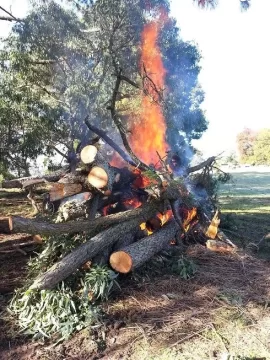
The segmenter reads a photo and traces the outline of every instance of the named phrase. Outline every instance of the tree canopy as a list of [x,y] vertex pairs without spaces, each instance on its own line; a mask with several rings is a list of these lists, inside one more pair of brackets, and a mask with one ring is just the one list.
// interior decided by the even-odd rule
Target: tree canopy
[[[127,81],[123,81],[116,100],[117,115],[127,132],[131,121],[130,114],[136,114],[140,109],[139,101],[140,91],[144,83],[140,61],[141,47],[141,35],[145,24],[158,17],[161,10],[163,18],[158,38],[158,43],[166,72],[165,89],[157,89],[163,93],[162,106],[167,125],[167,141],[174,150],[191,141],[200,137],[207,127],[206,119],[200,107],[204,97],[203,92],[198,83],[200,54],[195,46],[182,40],[175,21],[168,16],[169,4],[166,0],[147,1],[119,0],[103,0],[91,1],[78,0],[74,1],[64,1],[60,4],[54,1],[35,2],[26,18],[15,23],[11,34],[4,42],[0,55],[1,74],[0,79],[1,86],[0,117],[2,145],[0,154],[2,166],[23,175],[29,174],[29,163],[40,154],[51,154],[57,149],[65,152],[72,151],[75,139],[87,142],[90,136],[82,120],[88,115],[92,123],[97,124],[106,130],[113,131],[111,115],[109,110],[117,75],[120,70]],[[175,134],[182,134],[178,140]],[[136,121],[136,116],[132,116],[132,121]]]
[[262,165],[270,165],[270,129],[263,129],[256,132],[250,129],[246,128],[242,132],[238,134],[237,139],[238,148],[240,156],[240,159],[242,163]]

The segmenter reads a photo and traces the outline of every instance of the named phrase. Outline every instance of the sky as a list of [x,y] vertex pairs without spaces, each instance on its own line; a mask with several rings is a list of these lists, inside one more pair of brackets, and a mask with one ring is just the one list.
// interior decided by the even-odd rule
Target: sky
[[[181,31],[181,37],[185,40],[194,42],[198,47],[202,56],[201,64],[202,69],[199,76],[199,80],[205,93],[205,100],[201,108],[206,111],[206,116],[209,122],[209,126],[202,138],[193,144],[207,156],[214,155],[224,151],[230,152],[236,148],[236,135],[247,126],[256,130],[263,128],[270,128],[269,86],[270,82],[270,23],[269,19],[270,13],[270,0],[252,0],[250,9],[246,12],[240,12],[239,0],[221,0],[216,10],[201,10],[190,0],[171,0],[172,15],[176,18]],[[23,17],[28,9],[28,0],[0,0],[0,5],[12,12],[14,16]],[[6,36],[11,28],[11,24],[5,21],[0,21],[0,36]]]

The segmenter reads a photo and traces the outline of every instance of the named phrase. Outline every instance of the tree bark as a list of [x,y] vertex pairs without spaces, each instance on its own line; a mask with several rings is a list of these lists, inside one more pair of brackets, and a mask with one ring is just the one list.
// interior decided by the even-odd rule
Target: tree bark
[[8,217],[3,217],[5,218],[0,218],[0,234],[10,234],[10,218]]
[[187,174],[189,174],[202,169],[203,168],[212,164],[216,159],[216,158],[217,157],[214,156],[210,157],[205,161],[195,166],[191,167],[187,169]]
[[[67,233],[71,234],[83,232],[98,234],[97,233],[104,230],[113,225],[125,222],[139,217],[143,217],[143,222],[148,220],[152,215],[149,217],[150,213],[154,212],[154,216],[158,212],[162,211],[162,202],[157,200],[135,209],[95,219],[91,221],[87,220],[56,224],[46,222],[38,221],[34,219],[30,219],[17,216],[11,217],[9,219],[10,223],[9,228],[12,233],[22,233],[37,234],[49,236],[57,235]],[[0,225],[2,222],[0,219]]]
[[156,254],[169,244],[174,239],[177,232],[179,228],[176,222],[173,221],[163,226],[163,228],[152,235],[141,240],[129,246],[125,247],[118,251],[111,254],[110,259],[110,264],[113,269],[121,273],[127,273],[137,268],[150,259],[154,255]]
[[[31,289],[52,289],[60,282],[89,260],[92,260],[96,255],[101,254],[105,251],[105,249],[111,246],[128,233],[139,226],[140,223],[153,216],[156,213],[157,209],[152,203],[151,206],[145,207],[144,206],[143,211],[139,211],[136,217],[129,221],[126,221],[120,224],[114,226],[98,234],[85,243],[81,245],[53,266],[46,272],[36,279],[34,283],[31,287]],[[135,211],[140,209],[136,209]]]
[[47,175],[39,176],[35,177],[35,176],[26,177],[10,180],[6,180],[2,182],[2,187],[10,189],[11,188],[23,188],[24,181],[25,182],[31,180],[43,179],[49,182],[56,182],[68,172],[68,166],[66,166],[59,170],[54,172],[54,173]]
[[82,190],[82,185],[77,183],[71,184],[65,183],[61,183],[57,182],[59,183],[53,183],[49,193],[51,203],[52,202],[68,197],[75,195],[81,192]]

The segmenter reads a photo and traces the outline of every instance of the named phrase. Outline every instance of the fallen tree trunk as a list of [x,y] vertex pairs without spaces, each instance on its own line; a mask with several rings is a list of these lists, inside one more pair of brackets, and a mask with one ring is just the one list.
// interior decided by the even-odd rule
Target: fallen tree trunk
[[[139,224],[154,216],[157,210],[155,206],[150,206],[142,208],[145,211],[139,211],[137,216],[131,220],[114,226],[100,233],[78,247],[53,266],[46,272],[36,279],[34,283],[29,289],[52,289],[60,282],[66,278],[89,260],[92,260],[96,255],[101,254],[109,247],[111,246],[135,228],[139,226]],[[102,218],[100,219],[104,221],[106,219]]]
[[169,244],[174,239],[177,232],[179,228],[176,222],[173,221],[166,225],[160,230],[153,234],[129,246],[125,247],[118,251],[111,254],[110,259],[110,264],[112,268],[118,272],[123,273],[127,273],[137,268],[150,259],[154,255],[156,254]]
[[[97,233],[113,225],[141,217],[143,218],[142,222],[147,221],[149,212],[162,212],[162,202],[157,200],[146,204],[143,206],[136,209],[130,210],[120,213],[98,218],[91,221],[87,220],[70,222],[68,223],[61,223],[57,224],[39,221],[32,219],[25,218],[17,216],[11,217],[9,219],[9,230],[13,233],[22,233],[37,234],[49,236],[67,233],[71,234],[83,232],[93,232]],[[1,219],[0,221],[0,227],[1,225]]]
[[7,189],[14,188],[23,188],[24,181],[25,182],[30,180],[34,180],[43,179],[49,182],[56,182],[68,172],[69,168],[70,167],[66,166],[61,169],[56,171],[51,174],[39,176],[34,176],[26,177],[10,180],[6,180],[2,182],[2,188],[9,188]]

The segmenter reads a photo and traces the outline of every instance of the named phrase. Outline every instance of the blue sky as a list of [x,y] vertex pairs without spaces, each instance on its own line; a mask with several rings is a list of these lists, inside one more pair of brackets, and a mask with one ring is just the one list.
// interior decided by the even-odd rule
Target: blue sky
[[[229,151],[235,148],[237,134],[245,127],[250,127],[254,129],[270,128],[270,108],[269,95],[270,73],[270,0],[253,0],[249,11],[244,13],[240,11],[239,0],[221,0],[217,10],[203,10],[194,5],[192,0],[171,0],[172,15],[176,18],[181,31],[181,35],[184,40],[192,41],[197,44],[202,54],[200,82],[206,94],[205,100],[202,106],[209,121],[209,128],[200,140],[196,141],[195,145],[203,151],[206,156],[216,154],[222,151]],[[12,11],[15,16],[23,17],[27,9],[28,0],[0,0],[0,5]],[[0,36],[7,36],[11,26],[8,22],[0,21]]]

